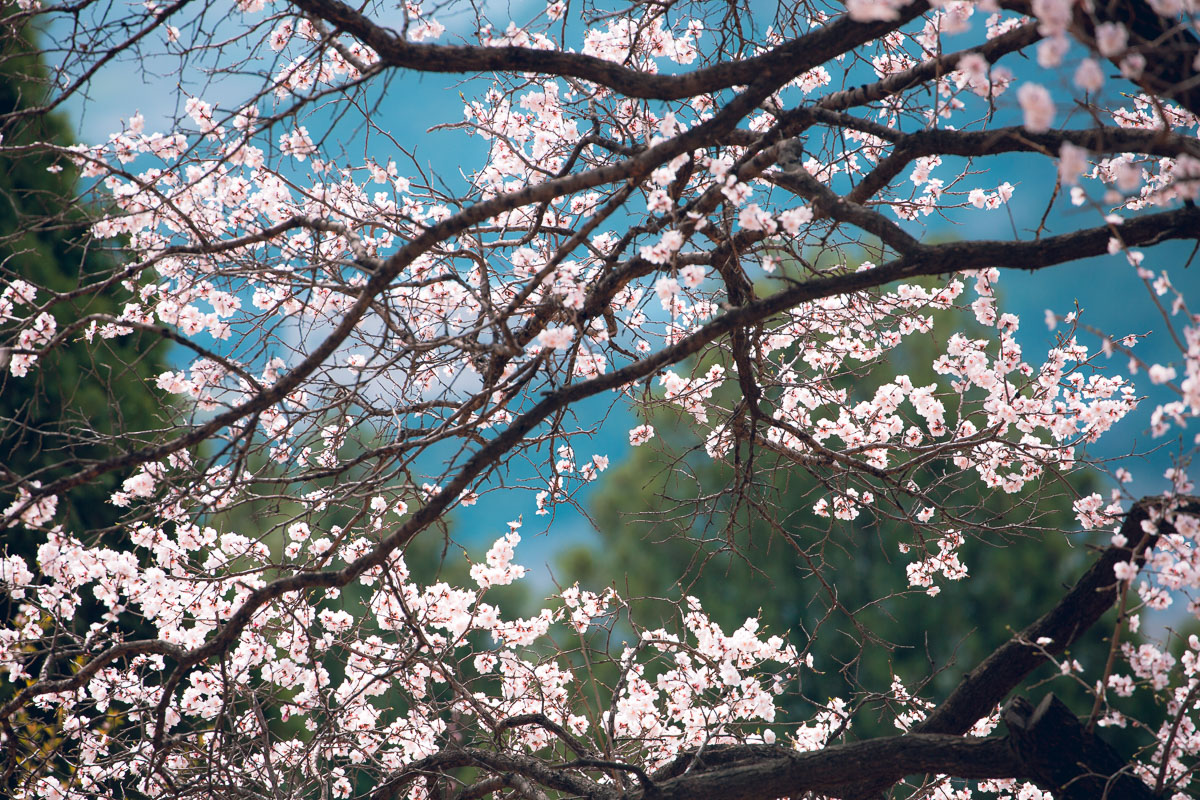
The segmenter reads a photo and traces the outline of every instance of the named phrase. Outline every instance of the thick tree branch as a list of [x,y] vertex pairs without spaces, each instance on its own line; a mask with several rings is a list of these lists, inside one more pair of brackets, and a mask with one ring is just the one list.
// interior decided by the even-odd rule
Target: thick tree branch
[[875,39],[926,12],[930,6],[923,0],[918,0],[900,9],[898,19],[885,22],[858,23],[844,16],[808,34],[774,48],[757,57],[721,63],[679,75],[656,75],[591,56],[552,50],[538,50],[520,47],[490,47],[417,44],[409,42],[339,0],[291,0],[297,9],[348,33],[375,50],[385,64],[397,68],[436,73],[527,72],[582,79],[634,98],[677,100],[754,83],[765,75],[789,72],[797,75],[869,40]]
[[443,775],[449,770],[467,767],[475,767],[501,773],[516,773],[548,788],[595,800],[614,800],[619,795],[615,790],[567,770],[555,767],[540,759],[521,754],[501,752],[471,747],[464,747],[441,751],[411,764],[406,769],[374,790],[371,800],[394,800],[402,795],[405,789],[418,777]]
[[[1035,669],[1046,662],[1046,652],[1058,656],[1075,644],[1115,603],[1119,587],[1113,569],[1116,564],[1133,558],[1140,566],[1160,534],[1143,532],[1142,523],[1151,520],[1151,510],[1161,508],[1161,501],[1148,497],[1136,504],[1126,516],[1120,530],[1130,544],[1126,547],[1108,546],[1068,593],[1049,611],[992,653],[977,667],[967,674],[944,702],[914,729],[920,732],[964,734],[977,721],[986,716]],[[1183,510],[1193,513],[1200,511],[1200,506],[1190,505]],[[1046,645],[1037,644],[1044,639],[1051,640]]]
[[926,130],[905,135],[896,141],[892,153],[878,163],[846,197],[849,202],[864,203],[889,184],[914,159],[932,155],[982,157],[1011,152],[1031,152],[1057,157],[1065,141],[1098,154],[1130,152],[1156,156],[1177,157],[1185,154],[1200,159],[1200,140],[1170,132],[1102,126],[1084,130],[1069,130],[1032,133],[1021,127],[1010,127],[987,131]]
[[[654,796],[663,800],[699,800],[718,797],[724,800],[763,800],[812,792],[842,797],[865,782],[893,783],[910,774],[934,773],[966,778],[1026,777],[1025,770],[1004,739],[978,739],[933,735],[910,735],[831,746],[814,752],[800,753],[779,748],[779,758],[760,758],[746,764],[737,764],[709,772],[690,773],[659,785]],[[645,792],[632,797],[649,798]]]
[[1029,774],[1004,738],[966,738],[925,734],[891,737],[832,746],[808,753],[780,746],[714,749],[720,760],[741,755],[741,759],[710,769],[700,767],[677,777],[624,793],[573,774],[573,770],[603,767],[580,764],[551,766],[528,756],[466,748],[447,750],[417,762],[375,790],[372,800],[394,800],[418,775],[439,775],[452,768],[471,766],[520,774],[542,785],[596,800],[711,800],[760,800],[815,792],[840,797],[865,781],[894,782],[909,774],[936,773],[965,778],[1025,778]]
[[1139,778],[1133,775],[1129,765],[1100,737],[1086,730],[1074,713],[1053,694],[1048,694],[1036,708],[1023,698],[1016,698],[1004,709],[1003,718],[1010,731],[1010,742],[1036,783],[1054,794],[1055,800],[1092,800],[1096,798],[1109,798],[1125,800],[1154,800],[1159,796]]

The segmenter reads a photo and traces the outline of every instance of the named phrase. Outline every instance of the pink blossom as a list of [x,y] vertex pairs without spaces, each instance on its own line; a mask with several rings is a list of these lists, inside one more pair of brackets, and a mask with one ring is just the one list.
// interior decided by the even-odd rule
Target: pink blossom
[[1169,365],[1153,364],[1148,368],[1148,376],[1152,384],[1165,384],[1175,379],[1177,374],[1175,368]]
[[1141,78],[1146,65],[1146,58],[1141,52],[1131,52],[1124,56],[1120,62],[1120,70],[1122,77],[1131,80],[1137,80]]
[[813,217],[813,213],[810,207],[805,206],[785,210],[780,216],[780,223],[786,232],[794,236],[798,234],[802,226],[812,221]]
[[[24,507],[18,518],[23,525],[28,528],[38,528],[51,520],[56,513],[58,501],[58,495],[45,495],[36,500],[30,501],[33,495],[25,486],[18,488],[16,499],[5,509],[5,516],[11,516],[17,513],[17,509]],[[40,481],[35,480],[30,482],[30,486],[38,490],[42,485]],[[9,522],[10,526],[16,522]]]
[[156,484],[154,477],[144,470],[123,481],[123,491],[134,497],[142,497],[144,498],[153,496]]
[[1107,58],[1115,58],[1124,53],[1127,47],[1128,34],[1124,25],[1119,22],[1103,22],[1095,26],[1095,38],[1097,50]]
[[1079,176],[1088,169],[1088,151],[1069,142],[1063,142],[1060,151],[1059,174],[1061,182],[1066,185],[1074,185],[1078,183]]
[[574,337],[574,333],[570,328],[555,326],[549,326],[538,335],[538,342],[544,347],[561,350],[568,349],[572,344]]
[[1045,87],[1034,83],[1023,83],[1018,92],[1018,99],[1024,115],[1024,125],[1031,133],[1040,133],[1049,130],[1052,125],[1055,114],[1055,108],[1049,92]]
[[706,275],[706,271],[704,267],[695,264],[683,267],[680,271],[680,275],[683,280],[683,285],[689,288],[695,288],[701,284],[704,280]]
[[1032,9],[1039,22],[1038,32],[1045,36],[1054,36],[1064,33],[1072,20],[1072,3],[1068,0],[1033,0]]
[[1074,82],[1077,87],[1089,92],[1097,92],[1104,86],[1105,78],[1102,68],[1096,60],[1089,58],[1083,58],[1077,68],[1074,75]]
[[655,293],[661,300],[665,302],[671,299],[681,291],[681,287],[678,280],[674,278],[665,276],[658,279],[655,284]]
[[653,426],[644,424],[631,429],[629,433],[629,441],[632,446],[640,446],[653,438],[655,432]]
[[286,155],[291,155],[298,161],[303,161],[311,155],[316,154],[316,148],[311,139],[307,130],[304,126],[300,126],[290,132],[280,135],[279,143],[281,151]]
[[1128,582],[1133,580],[1137,576],[1139,569],[1137,565],[1127,561],[1119,561],[1113,565],[1114,574],[1117,580],[1123,582]]
[[859,22],[867,22],[879,20],[896,20],[899,16],[898,8],[907,4],[904,0],[847,0],[846,5],[847,12],[852,19]]
[[1039,66],[1045,69],[1055,68],[1061,65],[1063,58],[1070,46],[1069,41],[1065,35],[1060,34],[1053,37],[1045,39],[1037,45],[1037,59]]
[[752,203],[741,209],[738,216],[739,226],[745,230],[762,231],[772,234],[776,229],[776,221],[756,204]]

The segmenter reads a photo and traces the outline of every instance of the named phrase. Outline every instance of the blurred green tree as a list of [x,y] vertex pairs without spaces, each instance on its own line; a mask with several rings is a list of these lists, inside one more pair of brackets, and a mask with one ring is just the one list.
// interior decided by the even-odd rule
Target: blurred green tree
[[[116,437],[118,432],[153,429],[163,406],[153,386],[153,377],[165,369],[167,348],[153,344],[137,333],[104,341],[101,348],[78,343],[55,351],[40,368],[19,381],[0,369],[0,458],[10,476],[37,473],[44,482],[63,476],[57,465],[113,457],[134,444]],[[36,278],[37,283],[62,294],[112,275],[119,265],[109,253],[79,244],[90,222],[77,196],[81,189],[79,172],[68,159],[50,155],[45,148],[32,148],[23,158],[0,158],[0,283]],[[0,117],[37,108],[44,98],[48,77],[29,40],[36,34],[28,29],[19,35],[0,37]],[[93,531],[111,526],[119,517],[107,499],[117,487],[118,475],[112,471],[65,494],[58,506],[70,528]],[[34,113],[17,119],[3,131],[8,146],[45,141],[64,148],[74,143],[69,124],[61,114]],[[88,313],[119,314],[130,293],[117,282],[105,292],[85,294],[83,302],[58,302],[52,310],[60,327]],[[36,553],[29,534],[16,528],[5,535],[7,550],[28,557]],[[10,485],[1,500],[6,506],[15,493]]]

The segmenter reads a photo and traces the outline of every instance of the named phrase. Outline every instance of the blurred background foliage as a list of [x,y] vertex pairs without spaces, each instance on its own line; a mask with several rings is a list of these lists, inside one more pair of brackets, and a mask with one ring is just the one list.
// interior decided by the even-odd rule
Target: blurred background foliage
[[[151,334],[136,334],[88,343],[80,336],[67,346],[56,348],[23,378],[13,378],[6,367],[0,370],[0,454],[7,476],[34,474],[45,484],[67,474],[62,464],[78,465],[110,458],[139,445],[130,431],[154,432],[164,408],[164,398],[154,387],[154,378],[166,367],[167,351]],[[117,262],[112,254],[84,241],[92,215],[79,198],[81,187],[78,170],[69,160],[51,155],[40,146],[19,158],[0,156],[0,282],[24,279],[63,294],[112,274]],[[44,100],[47,75],[30,40],[34,33],[0,36],[0,114],[37,108]],[[121,512],[107,501],[123,476],[111,472],[67,492],[60,500],[58,520],[72,530],[104,530],[115,524]],[[45,141],[66,148],[74,142],[64,115],[34,113],[5,133],[8,147]],[[109,290],[59,304],[52,311],[60,328],[88,314],[119,315],[132,293],[115,283]],[[37,550],[22,527],[5,532],[8,552],[31,558]],[[13,497],[0,497],[6,508]]]

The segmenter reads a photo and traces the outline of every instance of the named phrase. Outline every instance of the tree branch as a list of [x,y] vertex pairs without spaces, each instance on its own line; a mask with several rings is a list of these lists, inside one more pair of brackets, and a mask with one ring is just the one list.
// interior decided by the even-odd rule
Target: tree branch
[[653,74],[592,56],[560,51],[512,47],[491,47],[420,44],[410,43],[339,0],[292,0],[292,4],[304,13],[321,19],[373,48],[385,64],[397,68],[436,73],[529,72],[586,80],[632,98],[677,100],[754,83],[767,74],[802,73],[862,43],[881,36],[928,11],[926,0],[918,0],[900,9],[897,19],[885,22],[859,23],[844,16],[806,35],[780,45],[763,54],[740,61],[723,62],[691,72],[675,75]]

